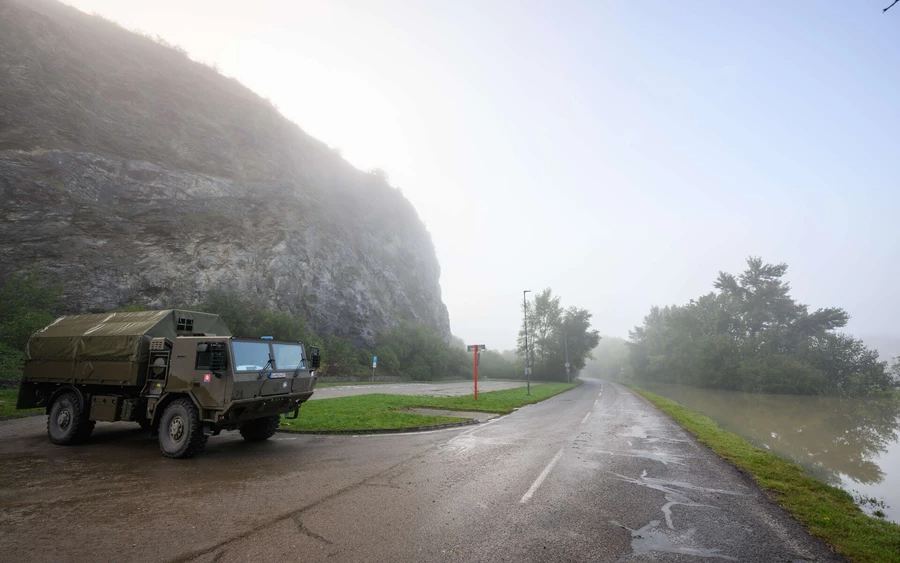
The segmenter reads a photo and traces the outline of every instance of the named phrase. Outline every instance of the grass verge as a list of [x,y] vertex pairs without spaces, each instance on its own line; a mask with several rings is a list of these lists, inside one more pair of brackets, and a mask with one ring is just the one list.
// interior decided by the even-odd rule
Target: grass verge
[[542,384],[532,386],[530,396],[526,394],[525,387],[499,391],[480,393],[477,402],[472,396],[444,397],[374,394],[310,401],[303,404],[297,420],[282,420],[282,428],[309,431],[333,431],[391,429],[459,422],[466,419],[455,417],[427,416],[403,412],[405,408],[433,408],[449,410],[487,412],[501,414],[508,414],[518,407],[539,402],[577,386],[577,384]]
[[38,412],[44,410],[41,408],[16,410],[16,405],[18,393],[18,388],[14,389],[0,389],[0,417],[31,412]]
[[632,386],[628,386],[649,400],[717,454],[739,468],[748,471],[768,494],[799,521],[815,536],[829,544],[839,553],[856,562],[888,563],[900,561],[900,525],[867,515],[855,504],[851,495],[842,489],[827,484],[806,474],[800,466],[786,459],[754,446],[744,438],[720,428],[712,419],[670,400]]

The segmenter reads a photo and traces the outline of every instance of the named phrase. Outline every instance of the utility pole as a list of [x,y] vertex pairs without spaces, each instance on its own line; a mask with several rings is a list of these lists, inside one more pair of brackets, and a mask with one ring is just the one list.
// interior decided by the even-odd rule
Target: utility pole
[[527,384],[527,395],[530,395],[530,385],[531,365],[529,357],[528,342],[527,317],[527,298],[526,294],[532,290],[523,290],[524,319],[525,351],[525,368]]
[[568,353],[567,340],[567,333],[564,333],[565,345],[565,350],[566,360],[565,365],[567,376],[567,383],[570,383],[570,376],[569,378],[570,370],[570,365]]

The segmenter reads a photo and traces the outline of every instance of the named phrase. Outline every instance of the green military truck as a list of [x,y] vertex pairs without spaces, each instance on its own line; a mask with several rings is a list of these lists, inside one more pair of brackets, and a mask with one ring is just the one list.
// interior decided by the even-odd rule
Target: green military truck
[[134,421],[157,437],[163,456],[180,459],[196,455],[205,447],[208,437],[224,430],[238,430],[248,442],[264,441],[274,434],[282,414],[295,418],[302,403],[312,396],[320,359],[318,347],[305,348],[303,343],[233,337],[219,315],[181,310],[167,310],[66,316],[34,334],[27,343],[25,367],[17,401],[17,408],[46,407],[48,436],[53,443],[67,445],[84,441],[91,433],[96,422]]

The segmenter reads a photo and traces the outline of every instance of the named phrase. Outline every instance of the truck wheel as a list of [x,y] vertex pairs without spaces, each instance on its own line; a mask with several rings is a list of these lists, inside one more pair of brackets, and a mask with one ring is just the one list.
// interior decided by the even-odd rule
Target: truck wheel
[[164,456],[171,458],[189,458],[202,451],[206,444],[208,438],[203,432],[198,410],[191,400],[187,398],[180,398],[169,404],[161,416],[159,430],[159,442],[161,451]]
[[48,416],[47,429],[50,439],[54,444],[63,445],[73,445],[88,439],[96,423],[88,419],[82,408],[77,395],[73,392],[66,392],[57,397],[52,405]]
[[275,433],[281,421],[281,415],[257,419],[246,422],[240,428],[240,432],[243,438],[249,442],[262,442],[272,437]]

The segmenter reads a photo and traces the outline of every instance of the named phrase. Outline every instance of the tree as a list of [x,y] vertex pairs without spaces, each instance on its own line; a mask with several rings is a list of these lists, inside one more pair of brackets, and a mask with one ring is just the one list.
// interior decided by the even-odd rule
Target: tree
[[[598,331],[590,329],[591,312],[573,306],[563,311],[560,298],[553,296],[551,289],[547,288],[537,294],[528,306],[528,345],[535,379],[546,379],[565,380],[566,339],[568,342],[569,361],[575,374],[582,368],[600,339]],[[525,354],[525,327],[523,318],[523,325],[519,332],[518,346],[517,350],[522,358]]]
[[0,343],[14,350],[23,350],[28,340],[33,333],[51,323],[58,315],[62,306],[62,289],[60,285],[49,282],[42,272],[32,271],[13,274],[6,277],[0,287]]
[[737,390],[777,393],[858,395],[885,393],[899,386],[886,370],[886,364],[878,362],[877,353],[865,347],[861,341],[834,331],[846,325],[850,316],[841,308],[824,308],[810,312],[808,306],[796,302],[790,295],[790,286],[783,278],[788,270],[786,264],[768,264],[756,257],[749,257],[745,271],[736,276],[721,271],[713,285],[717,292],[708,294],[683,306],[653,307],[641,326],[630,332],[630,364],[635,377],[644,380]]
[[382,181],[385,183],[389,183],[389,176],[385,170],[375,167],[377,168],[372,168],[368,170],[369,174]]
[[21,376],[23,352],[28,340],[32,334],[53,322],[62,309],[62,287],[48,281],[45,275],[37,270],[8,275],[0,286],[0,380],[18,380]]
[[405,322],[379,335],[377,339],[376,349],[386,356],[390,356],[390,365],[384,366],[387,373],[408,380],[428,381],[450,377],[472,377],[472,367],[470,362],[466,368],[467,355],[464,349],[449,346],[442,337],[424,324]]

